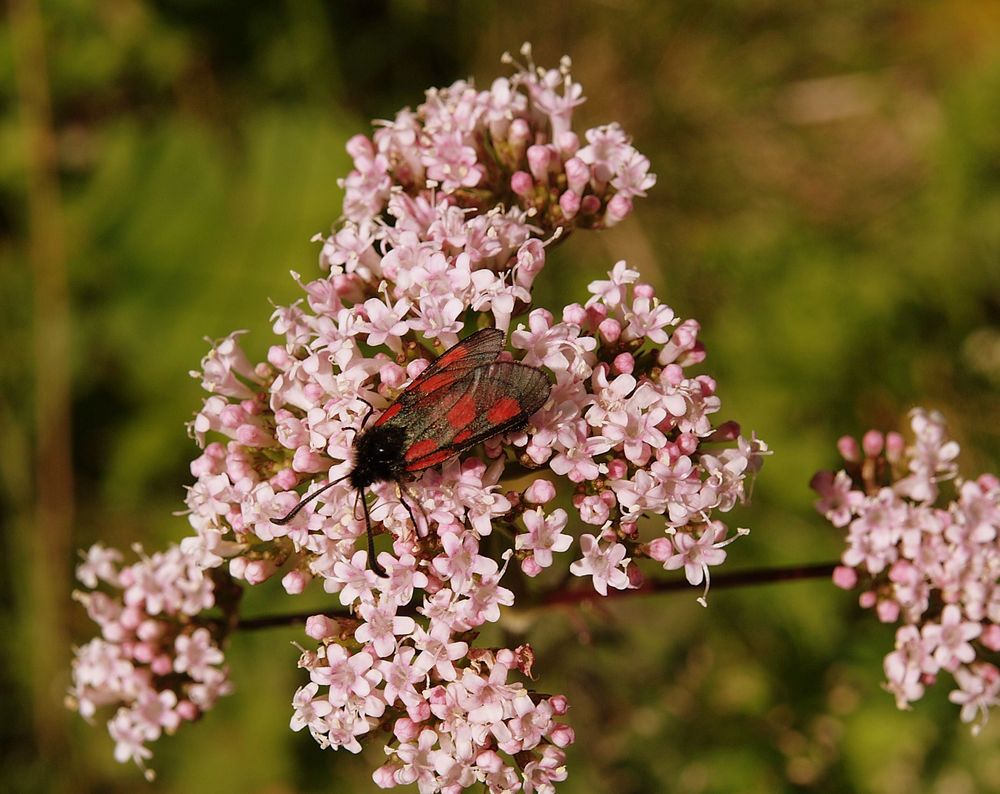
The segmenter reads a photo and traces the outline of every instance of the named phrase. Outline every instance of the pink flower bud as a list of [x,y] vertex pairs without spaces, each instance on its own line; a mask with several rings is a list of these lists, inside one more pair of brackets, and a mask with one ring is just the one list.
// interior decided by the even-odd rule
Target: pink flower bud
[[596,303],[586,307],[588,323],[591,327],[597,328],[603,320],[607,318],[608,312],[608,307],[602,303]]
[[846,590],[852,589],[857,584],[858,580],[857,572],[853,568],[841,565],[836,567],[833,572],[832,580],[836,586]]
[[732,420],[728,420],[719,425],[711,435],[711,440],[716,441],[721,441],[726,440],[731,441],[735,440],[739,437],[741,430],[739,423]]
[[521,561],[521,568],[524,574],[532,578],[540,574],[543,569],[538,563],[533,556],[529,556]]
[[233,557],[229,563],[229,573],[233,578],[241,580],[245,578],[245,573],[247,562],[245,558],[241,557]]
[[511,122],[507,136],[508,142],[516,146],[525,144],[531,138],[531,130],[530,126],[526,120],[522,118],[516,118]]
[[379,370],[379,375],[380,383],[391,388],[397,388],[403,385],[406,380],[406,371],[400,366],[393,361],[382,366]]
[[625,478],[627,476],[628,466],[626,461],[622,459],[614,459],[608,463],[608,479],[617,480]]
[[[119,617],[119,623],[126,629],[130,631],[136,631],[143,620],[145,616],[142,610],[135,606],[131,606],[123,610]],[[122,573],[122,581],[125,585],[125,573],[132,573],[126,569]],[[128,582],[126,586],[130,585],[134,582]]]
[[884,623],[890,623],[894,622],[898,619],[900,612],[900,606],[898,602],[884,599],[879,601],[876,607],[876,613],[879,620]]
[[635,365],[635,360],[632,354],[626,352],[617,355],[613,360],[612,365],[615,372],[619,374],[630,374],[634,371]]
[[621,336],[621,324],[615,319],[611,318],[607,318],[600,323],[598,327],[599,331],[606,341],[612,344],[618,341]]
[[563,695],[553,695],[548,701],[555,714],[560,716],[564,715],[568,712],[569,704],[567,698]]
[[670,363],[662,371],[661,378],[667,385],[677,387],[684,379],[684,375],[683,368],[676,364]]
[[219,415],[221,425],[226,429],[234,430],[244,424],[249,418],[246,412],[238,405],[230,404],[223,408]]
[[548,170],[551,157],[551,150],[546,146],[537,144],[528,147],[527,152],[528,163],[530,172],[534,179],[544,184],[548,183]]
[[117,643],[121,643],[129,633],[126,630],[120,623],[114,622],[105,623],[101,628],[102,635],[108,642]]
[[516,171],[511,177],[510,185],[512,190],[515,194],[524,198],[530,197],[534,192],[534,182],[531,175],[524,171]]
[[652,300],[655,296],[655,291],[652,285],[640,282],[635,284],[633,287],[633,295],[637,298],[644,298]]
[[216,467],[217,461],[206,454],[203,454],[192,461],[189,468],[192,475],[196,478],[213,475],[217,473]]
[[989,650],[995,652],[1000,651],[1000,625],[993,623],[989,623],[983,630],[979,637],[979,641]]
[[672,541],[666,537],[660,537],[650,542],[647,546],[647,553],[649,557],[660,562],[663,562],[674,554],[674,549]]
[[142,641],[147,642],[151,642],[158,639],[162,636],[164,629],[164,625],[162,622],[152,619],[143,620],[136,630],[136,636]]
[[564,165],[569,190],[581,197],[590,179],[591,174],[589,166],[577,157],[571,157]]
[[153,659],[155,655],[155,650],[152,644],[144,642],[134,643],[132,654],[133,658],[140,663],[149,664]]
[[246,478],[252,478],[255,474],[251,466],[247,460],[240,455],[229,455],[226,459],[225,473],[229,476],[230,480],[235,483]]
[[500,756],[494,750],[486,750],[477,754],[476,761],[476,765],[485,771],[490,774],[494,774],[500,771],[504,765]]
[[408,363],[406,367],[407,376],[411,379],[415,378],[429,366],[429,361],[422,358],[418,358]]
[[582,326],[585,324],[587,317],[587,311],[582,305],[575,303],[569,305],[564,308],[562,317],[564,322]]
[[318,403],[324,399],[325,393],[322,386],[317,383],[309,382],[303,388],[303,392],[307,399],[312,403]]
[[282,585],[287,593],[291,595],[299,595],[304,591],[311,578],[305,572],[298,570],[294,570],[287,573],[281,580]]
[[610,227],[615,225],[625,218],[632,212],[633,206],[632,201],[628,198],[620,194],[616,194],[607,204],[604,220],[605,226]]
[[305,473],[315,473],[324,471],[330,467],[330,459],[321,453],[303,444],[297,448],[293,456],[292,463],[292,470]]
[[337,634],[337,623],[324,615],[313,615],[307,618],[305,626],[305,632],[307,636],[319,642],[335,637]]
[[240,402],[240,407],[246,412],[248,416],[252,416],[261,415],[263,412],[263,404],[259,401],[255,399],[245,399]]
[[351,137],[345,145],[346,150],[353,159],[371,158],[375,154],[372,142],[365,136],[360,133]]
[[567,130],[561,133],[557,136],[556,143],[560,153],[565,157],[570,157],[578,151],[579,147],[579,139],[576,133]]
[[281,470],[268,481],[276,491],[285,491],[293,489],[298,482],[298,478],[295,472],[289,468]]
[[886,436],[886,457],[892,463],[898,463],[902,458],[904,454],[906,445],[903,437],[899,432],[891,431]]
[[248,563],[245,570],[245,579],[251,585],[257,585],[262,583],[271,577],[277,570],[275,563],[269,560],[254,560]]
[[872,591],[865,591],[859,595],[859,605],[863,608],[871,608],[877,604],[877,594]]
[[151,661],[150,668],[154,675],[163,676],[170,674],[173,670],[173,666],[171,658],[165,654],[160,654]]
[[552,482],[543,478],[538,478],[525,490],[524,494],[526,501],[538,505],[544,504],[555,498],[556,494],[556,489]]
[[407,706],[406,711],[409,718],[415,722],[426,722],[431,716],[430,704],[426,700],[422,700],[414,704]]
[[276,368],[283,371],[288,369],[295,360],[288,352],[284,346],[274,345],[269,348],[267,355],[267,361]]
[[685,433],[677,437],[676,446],[682,455],[692,455],[697,450],[699,443],[698,437],[690,433]]
[[549,738],[552,743],[558,747],[564,748],[573,743],[575,739],[575,735],[574,731],[569,725],[561,724],[557,724],[549,734]]
[[838,439],[837,444],[838,452],[845,461],[857,463],[861,460],[860,449],[856,441],[853,437],[845,435]]
[[565,218],[568,219],[575,217],[580,208],[581,200],[578,194],[570,190],[566,190],[560,196],[559,201],[559,205]]
[[398,784],[395,778],[395,775],[399,768],[390,762],[377,768],[372,774],[372,779],[378,787],[384,789],[396,787]]
[[643,574],[637,565],[631,563],[626,567],[626,572],[628,579],[630,588],[639,589],[644,583],[645,579]]
[[717,388],[717,382],[711,376],[705,375],[698,375],[695,379],[701,387],[702,395],[709,396],[714,394]]
[[243,445],[251,447],[260,448],[276,446],[276,442],[264,429],[255,425],[245,424],[239,427],[236,431],[236,438]]
[[397,719],[393,727],[393,735],[401,742],[406,742],[414,740],[420,733],[422,729],[420,725],[405,716]]
[[596,195],[591,194],[583,197],[580,209],[581,213],[585,215],[592,215],[599,211],[601,206],[601,201]]
[[862,447],[866,456],[871,457],[877,457],[883,451],[885,438],[882,433],[876,430],[869,430],[864,435],[862,439]]
[[890,581],[901,584],[906,582],[914,572],[915,567],[909,560],[897,560],[890,568],[888,574]]
[[195,704],[188,700],[181,700],[177,705],[175,709],[176,713],[183,719],[189,721],[195,720],[199,715],[199,709]]

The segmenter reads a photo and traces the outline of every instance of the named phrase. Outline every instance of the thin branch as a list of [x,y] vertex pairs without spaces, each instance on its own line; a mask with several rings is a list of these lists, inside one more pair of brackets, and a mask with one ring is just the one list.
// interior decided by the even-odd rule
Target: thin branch
[[[829,578],[839,563],[829,562],[801,566],[781,567],[719,573],[711,578],[711,590],[753,585],[822,578]],[[631,597],[681,591],[691,591],[696,589],[684,579],[648,580],[639,588],[624,590],[609,590],[607,596],[601,596],[590,587],[555,591],[542,598],[540,606],[568,605],[584,602],[603,600],[607,598]]]
[[[838,563],[829,562],[799,566],[770,568],[720,573],[712,578],[712,589],[724,588],[822,578],[829,578]],[[641,588],[625,590],[609,590],[607,597],[602,597],[591,588],[581,588],[569,590],[558,590],[542,597],[537,603],[525,608],[524,612],[556,606],[566,606],[608,598],[631,597],[663,593],[696,590],[684,579],[670,580],[648,580]],[[342,608],[327,609],[240,619],[236,625],[237,629],[246,631],[302,624],[312,615],[322,615],[332,618],[354,618],[348,609]],[[412,607],[404,612],[415,613]]]

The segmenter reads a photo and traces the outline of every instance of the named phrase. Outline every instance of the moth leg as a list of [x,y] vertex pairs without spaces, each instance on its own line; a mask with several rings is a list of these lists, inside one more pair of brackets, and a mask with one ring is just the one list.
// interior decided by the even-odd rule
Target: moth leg
[[408,488],[404,482],[397,480],[396,483],[399,494],[399,500],[406,510],[411,520],[413,528],[413,536],[412,540],[415,545],[419,536],[419,525],[409,503],[411,501],[416,505],[418,510],[424,519],[424,525],[425,529],[429,528],[429,520],[417,496]]
[[387,573],[377,560],[374,543],[374,534],[372,528],[371,519],[367,502],[363,494],[363,489],[359,489],[358,494],[363,510],[367,534],[368,551],[369,565],[374,573],[380,577],[387,577]]

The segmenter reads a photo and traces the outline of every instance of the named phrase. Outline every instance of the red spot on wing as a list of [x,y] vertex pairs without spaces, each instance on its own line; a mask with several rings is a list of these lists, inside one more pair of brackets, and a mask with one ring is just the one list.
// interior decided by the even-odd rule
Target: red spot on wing
[[414,391],[423,394],[429,394],[453,384],[457,379],[456,374],[445,371],[441,371],[434,374],[412,387]]
[[473,436],[472,430],[467,428],[461,432],[456,435],[452,440],[452,444],[461,444],[465,442]]
[[407,449],[404,454],[405,461],[411,461],[422,458],[438,449],[440,445],[433,439],[425,439],[416,442]]
[[406,470],[411,472],[428,468],[446,460],[455,454],[454,450],[444,449],[440,449],[430,454],[422,457],[415,461],[410,465],[406,467]]
[[518,400],[508,397],[500,397],[487,411],[486,415],[488,420],[493,424],[500,424],[516,417],[522,413],[521,405]]
[[402,410],[402,404],[397,402],[389,406],[378,419],[374,424],[378,427],[395,416]]
[[434,362],[438,367],[443,369],[452,366],[468,356],[468,348],[461,342],[440,356]]
[[447,413],[447,419],[450,425],[454,428],[463,428],[470,424],[476,417],[476,403],[474,397],[470,394],[466,393],[459,398]]

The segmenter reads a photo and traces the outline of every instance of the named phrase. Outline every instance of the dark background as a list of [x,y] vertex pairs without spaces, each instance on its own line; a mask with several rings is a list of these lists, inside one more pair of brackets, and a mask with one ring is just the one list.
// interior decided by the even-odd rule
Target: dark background
[[[505,71],[498,56],[530,39],[543,66],[569,53],[589,101],[577,114],[576,129],[617,119],[650,158],[660,182],[627,222],[605,234],[580,233],[555,252],[535,294],[545,306],[583,298],[586,283],[626,257],[681,316],[699,319],[726,415],[759,432],[775,450],[756,486],[754,504],[730,516],[754,532],[730,549],[729,569],[835,559],[841,539],[811,508],[810,475],[834,464],[837,436],[901,424],[913,404],[941,409],[962,445],[965,474],[995,470],[1000,451],[1000,6],[990,0],[942,2],[734,0],[459,3],[425,1],[224,3],[195,0],[10,0],[0,28],[0,513],[4,554],[0,560],[0,789],[7,791],[311,792],[372,790],[369,774],[384,756],[375,744],[359,757],[326,751],[287,728],[297,673],[296,629],[237,636],[228,655],[238,690],[202,722],[154,745],[158,782],[148,787],[134,767],[116,765],[103,723],[93,729],[63,707],[71,642],[86,642],[92,629],[69,597],[74,549],[96,541],[158,548],[186,534],[181,502],[194,447],[183,428],[202,396],[190,377],[210,338],[247,327],[247,349],[261,357],[270,341],[269,308],[300,296],[288,272],[317,273],[311,237],[339,216],[346,138],[422,97],[423,89],[473,75],[482,87]],[[911,713],[899,713],[879,683],[894,633],[825,581],[712,592],[707,612],[695,604],[696,592],[620,601],[598,610],[553,613],[527,629],[544,689],[568,693],[577,735],[564,792],[1000,792],[1000,756],[995,722],[973,739],[939,685]],[[247,612],[290,608],[274,587],[250,597]]]

